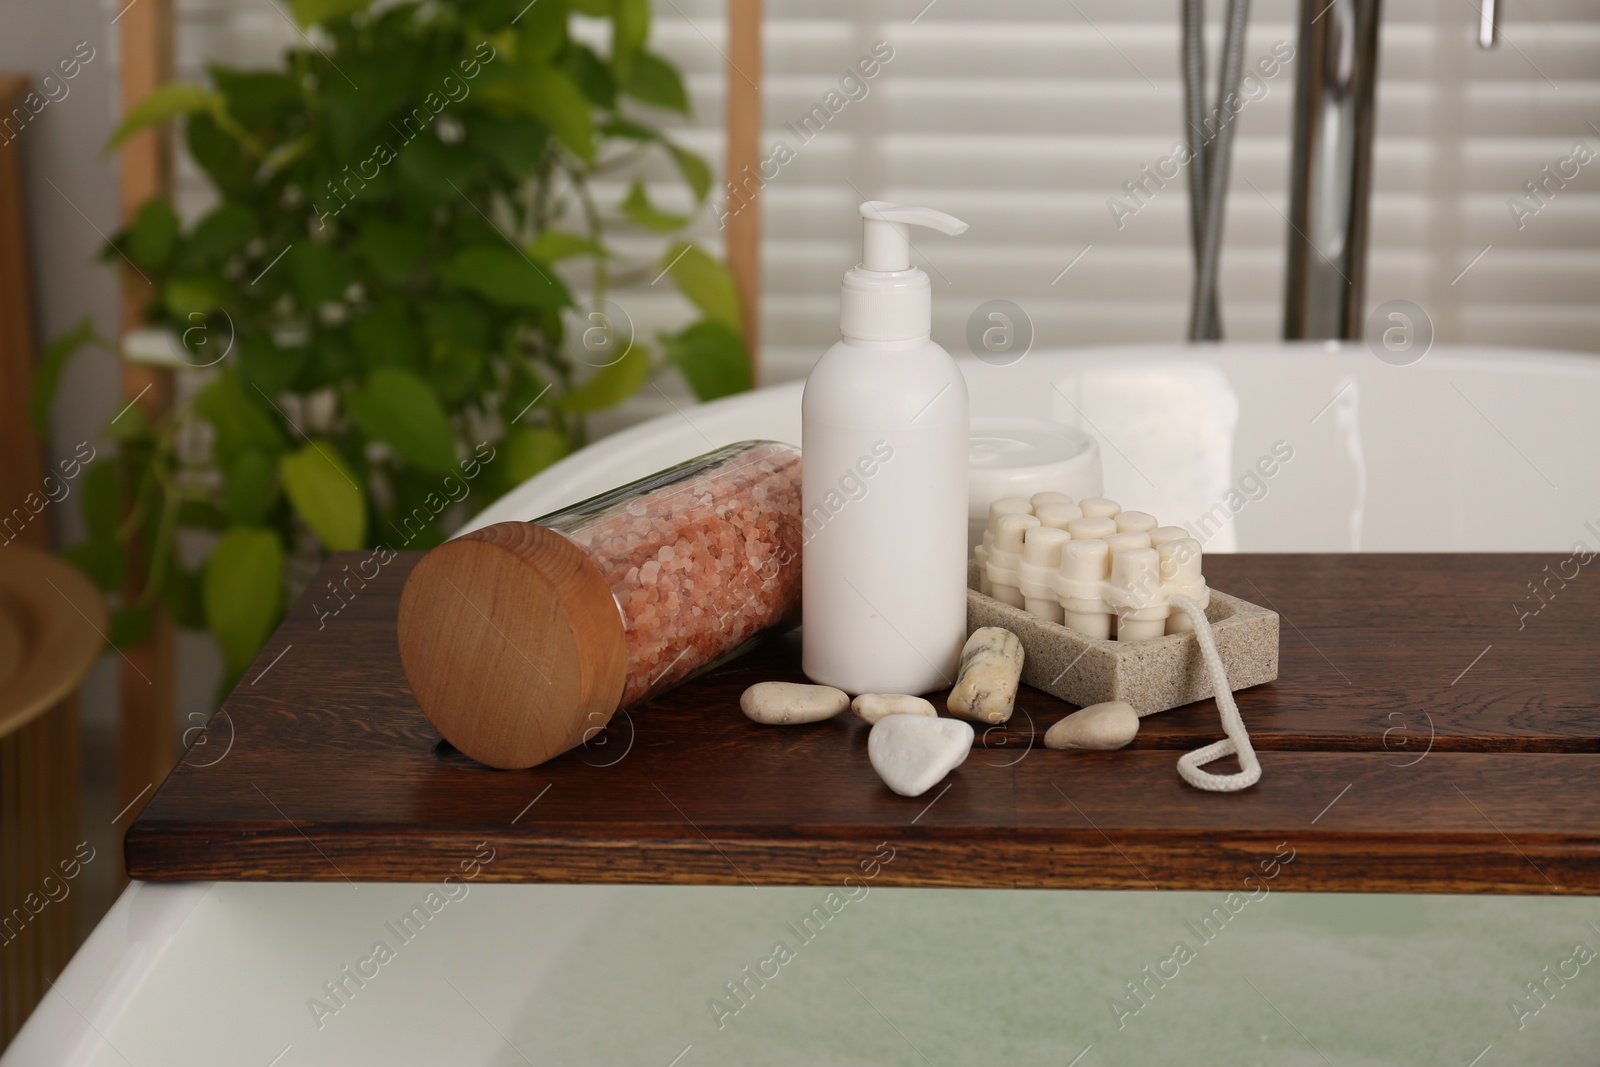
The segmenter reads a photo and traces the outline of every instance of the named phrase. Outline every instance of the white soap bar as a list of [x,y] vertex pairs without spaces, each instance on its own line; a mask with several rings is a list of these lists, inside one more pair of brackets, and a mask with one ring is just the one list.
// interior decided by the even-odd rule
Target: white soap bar
[[1122,511],[1117,501],[1089,496],[1073,504],[1065,493],[1042,490],[1026,502],[1017,496],[996,501],[989,506],[990,522],[975,553],[980,592],[1096,639],[1145,640],[1193,630],[1185,615],[1170,606],[1173,596],[1189,597],[1204,611],[1210,599],[1203,575],[1201,544],[1181,526],[1160,526],[1156,517],[1140,511]]

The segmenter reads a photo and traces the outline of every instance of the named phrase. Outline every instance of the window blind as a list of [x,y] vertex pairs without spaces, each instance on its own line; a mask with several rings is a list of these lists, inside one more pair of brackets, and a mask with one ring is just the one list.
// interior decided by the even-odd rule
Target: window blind
[[[767,0],[762,156],[789,149],[763,188],[762,382],[796,379],[836,337],[838,278],[860,253],[855,203],[873,197],[935,206],[972,224],[962,238],[922,237],[916,245],[935,286],[935,338],[956,354],[966,352],[965,320],[985,299],[1013,299],[1033,321],[1036,348],[1183,338],[1191,273],[1184,176],[1155,183],[1181,134],[1177,3],[1168,0]],[[1600,350],[1600,7],[1582,0],[1526,0],[1503,11],[1503,42],[1490,53],[1477,50],[1475,5],[1437,0],[1391,0],[1382,25],[1367,306],[1407,298],[1427,310],[1439,341]],[[1249,89],[1238,123],[1221,276],[1225,336],[1266,340],[1280,333],[1294,62]],[[726,24],[723,0],[657,0],[652,45],[683,69],[695,112],[691,120],[655,118],[721,168]],[[269,64],[296,35],[273,0],[179,0],[179,74],[200,79],[205,61]],[[1245,65],[1298,45],[1296,5],[1286,0],[1253,3]],[[688,310],[664,282],[615,294],[644,336],[688,318]],[[203,182],[187,163],[181,166],[180,208],[190,217],[207,206]],[[721,251],[715,204],[698,216],[691,237]],[[658,393],[603,421],[610,426],[669,408]],[[617,244],[642,255],[660,243],[623,233]],[[877,48],[880,68],[868,79],[856,64]],[[1213,0],[1211,77],[1222,1]],[[663,163],[661,201],[674,177]]]

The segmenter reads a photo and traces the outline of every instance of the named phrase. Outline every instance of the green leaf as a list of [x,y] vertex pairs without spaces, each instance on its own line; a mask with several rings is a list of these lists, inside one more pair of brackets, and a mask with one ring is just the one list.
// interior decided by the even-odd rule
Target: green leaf
[[657,131],[628,119],[611,119],[600,128],[601,135],[629,139],[646,143],[659,143],[667,150],[680,172],[695,194],[696,204],[703,202],[712,185],[712,174],[709,165],[698,155],[668,140]]
[[121,519],[121,501],[117,466],[114,461],[106,460],[91,465],[83,474],[81,511],[90,539],[109,542],[115,540]]
[[505,116],[486,114],[475,114],[467,121],[470,140],[482,151],[519,177],[530,177],[544,158],[549,142],[550,131],[543,121],[527,116]]
[[614,108],[616,103],[616,84],[611,72],[597,54],[587,47],[579,45],[569,48],[563,68],[588,99],[596,105],[608,109]]
[[664,232],[681,229],[689,223],[689,217],[685,215],[674,215],[659,211],[651,204],[641,178],[635,177],[630,185],[629,190],[620,207],[623,213],[635,223],[648,229]]
[[376,301],[368,313],[350,324],[351,337],[368,370],[386,366],[395,366],[413,370],[420,368],[422,353],[421,336],[410,316],[405,301],[397,296],[389,296]]
[[251,210],[242,204],[230,201],[221,204],[197,223],[183,249],[184,260],[193,263],[204,263],[219,260],[241,249],[257,232],[256,219]]
[[622,87],[626,94],[643,102],[685,114],[689,112],[688,97],[678,71],[662,58],[650,52],[641,52],[634,60],[627,78]]
[[404,284],[412,274],[427,247],[427,233],[419,227],[400,224],[377,218],[362,220],[357,238],[357,244],[372,271],[381,279],[394,285]]
[[573,153],[586,162],[594,160],[594,132],[591,114],[591,103],[574,81],[565,73],[554,68],[540,67],[526,73],[532,95],[528,102],[533,113],[544,120],[555,134]]
[[724,264],[692,243],[678,242],[669,247],[663,257],[666,268],[677,287],[692,303],[710,318],[720,322],[736,332],[742,328],[741,303],[735,282]]
[[568,12],[562,0],[533,0],[523,11],[517,22],[519,60],[549,62],[568,41]]
[[60,555],[84,573],[101,589],[108,592],[119,589],[122,584],[125,571],[125,558],[122,546],[113,540],[95,538],[62,549]]
[[712,185],[712,172],[705,160],[698,155],[669,142],[663,142],[685,180],[695,195],[696,204],[703,203]]
[[223,109],[220,95],[197,85],[181,82],[171,82],[159,86],[128,111],[110,138],[108,147],[115,148],[133,134],[149,126],[183,115],[204,112],[218,113]]
[[[418,136],[400,149],[396,166],[400,178],[414,190],[438,199],[450,198],[459,203],[460,190],[471,184],[473,171],[479,162],[472,153],[460,147],[447,145],[431,132]],[[375,191],[375,184],[362,194],[371,196]]]
[[61,377],[72,357],[84,344],[95,343],[106,347],[97,334],[90,319],[85,317],[74,327],[51,342],[42,354],[28,400],[29,419],[39,434],[49,436],[49,418]]
[[353,474],[333,446],[326,441],[311,441],[296,452],[283,456],[279,462],[278,471],[291,506],[329,551],[355,550],[365,545],[368,516],[366,499]]
[[202,596],[201,572],[184,569],[175,559],[169,566],[162,598],[165,606],[177,625],[187,629],[199,629],[205,627],[205,617]]
[[561,397],[556,405],[566,411],[582,414],[605,409],[616,405],[634,394],[650,376],[651,368],[648,358],[640,347],[636,346],[621,359],[600,369],[579,387]]
[[472,246],[461,250],[439,269],[439,276],[457,286],[474,291],[499,304],[510,307],[555,308],[573,303],[568,292],[552,270],[535,262],[507,244]]
[[152,620],[149,608],[137,605],[115,608],[109,613],[109,625],[108,644],[115,648],[126,648],[140,645],[149,635]]
[[224,99],[227,111],[246,127],[254,129],[285,122],[304,107],[304,99],[298,82],[290,75],[274,71],[239,70],[211,63],[207,69],[213,83]]
[[575,255],[609,256],[607,249],[583,236],[563,231],[545,230],[526,248],[530,258],[540,262],[553,263]]
[[276,455],[284,449],[285,442],[277,423],[263,406],[265,402],[253,388],[248,392],[237,376],[231,373],[221,373],[214,378],[194,397],[194,410],[211,424],[214,430],[213,448],[218,461],[224,468],[230,467],[236,458],[253,447]]
[[108,438],[122,446],[127,446],[151,441],[153,434],[153,429],[150,421],[143,408],[135,404],[122,410],[101,430]]
[[228,468],[224,497],[224,510],[231,523],[246,525],[262,525],[278,496],[279,489],[273,455],[261,449],[249,449],[240,454]]
[[605,121],[598,129],[601,134],[608,137],[619,137],[644,142],[658,142],[663,139],[659,131],[632,120],[619,117],[614,117]]
[[301,26],[308,27],[346,17],[367,8],[372,0],[290,0],[290,7],[296,19]]
[[456,346],[444,346],[433,353],[425,372],[425,379],[444,405],[456,407],[493,387],[480,380],[486,364],[483,353]]
[[488,309],[476,298],[466,295],[443,295],[423,302],[423,317],[431,339],[437,344],[447,344],[473,350],[482,350],[490,344],[491,332],[488,321]]
[[[200,322],[225,304],[236,291],[223,279],[214,275],[187,275],[168,279],[163,291],[163,303],[179,324],[187,327]],[[208,338],[202,336],[210,331],[205,331],[191,339],[185,337],[183,344],[189,362],[195,365],[202,365],[217,357],[206,351]]]
[[289,348],[280,347],[265,333],[252,333],[239,340],[239,370],[242,383],[252,395],[275,398],[288,389],[310,355],[310,349],[302,345]]
[[612,62],[621,82],[627,83],[649,33],[650,23],[650,0],[613,0],[613,13]]
[[446,413],[428,384],[414,373],[397,368],[381,368],[372,372],[361,387],[347,390],[344,395],[345,406],[368,435],[390,446],[398,455],[424,469],[441,473],[452,471],[455,463],[454,436]]
[[206,624],[215,636],[226,664],[235,671],[246,668],[268,638],[280,614],[284,563],[283,550],[276,532],[256,527],[238,526],[227,531],[214,546],[206,563],[202,580],[202,602]]
[[751,369],[749,355],[738,333],[717,321],[705,318],[675,335],[661,337],[661,342],[669,360],[681,370],[699,400],[707,401],[751,389]]
[[497,445],[496,462],[502,486],[509,489],[532,477],[566,455],[569,450],[569,442],[561,431],[552,427],[512,426]]
[[195,499],[187,499],[180,502],[178,509],[177,522],[181,527],[220,532],[229,525],[228,517],[221,508],[207,500]]
[[542,401],[551,404],[549,383],[542,380],[524,366],[518,366],[513,370],[501,408],[502,414],[516,419]]
[[297,299],[302,309],[313,312],[324,303],[340,299],[355,277],[353,269],[346,258],[328,244],[302,239],[295,242],[284,256],[283,267],[287,269]]
[[189,119],[185,132],[185,139],[190,155],[225,195],[237,198],[246,198],[260,195],[260,190],[253,187],[252,182],[255,166],[235,135],[227,131],[208,113],[196,113]]
[[123,233],[122,250],[137,266],[155,272],[163,270],[171,256],[180,228],[179,219],[171,206],[164,199],[153,198],[142,205],[132,222]]

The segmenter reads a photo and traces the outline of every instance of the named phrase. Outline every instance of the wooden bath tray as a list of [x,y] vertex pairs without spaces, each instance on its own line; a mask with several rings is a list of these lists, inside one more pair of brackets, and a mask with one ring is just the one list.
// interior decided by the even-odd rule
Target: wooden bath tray
[[362,553],[333,559],[126,834],[128,873],[142,879],[433,881],[454,873],[484,840],[497,850],[479,879],[603,883],[838,884],[887,841],[895,854],[874,885],[1235,890],[1277,852],[1294,851],[1272,888],[1294,890],[1597,894],[1600,879],[1600,579],[1583,573],[1534,601],[1527,583],[1556,572],[1563,557],[1524,555],[1208,555],[1208,583],[1280,614],[1279,679],[1237,694],[1264,768],[1260,784],[1239,794],[1201,794],[1177,778],[1177,756],[1221,735],[1211,700],[1146,717],[1132,747],[1115,753],[1050,752],[1037,741],[1072,706],[1025,687],[1011,723],[982,734],[969,761],[923,798],[899,798],[881,784],[865,758],[866,727],[850,716],[806,727],[756,727],[736,710],[740,691],[759,679],[800,679],[797,635],[790,634],[613,722],[586,746],[523,773],[487,770],[446,747],[413,702],[397,660],[394,620],[399,591],[418,554],[402,553],[340,608],[325,581],[357,572]]

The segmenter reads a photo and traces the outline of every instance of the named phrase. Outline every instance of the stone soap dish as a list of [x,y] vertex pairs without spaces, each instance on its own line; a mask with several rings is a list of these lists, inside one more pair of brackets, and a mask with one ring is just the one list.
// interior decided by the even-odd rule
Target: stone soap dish
[[[1025,650],[1022,681],[1079,707],[1118,699],[1130,703],[1141,717],[1214,696],[1214,692],[1203,663],[1198,642],[1192,633],[1128,642],[1091,638],[968,588],[967,631],[987,626],[1000,626],[1017,635]],[[1232,690],[1236,691],[1275,680],[1278,676],[1279,620],[1277,613],[1212,589],[1206,613]]]

